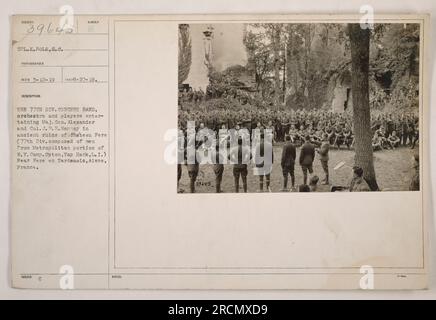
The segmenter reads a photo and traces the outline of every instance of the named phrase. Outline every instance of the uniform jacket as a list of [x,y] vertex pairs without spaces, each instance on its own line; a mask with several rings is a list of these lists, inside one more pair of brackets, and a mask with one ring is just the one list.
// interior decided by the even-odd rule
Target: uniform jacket
[[303,166],[308,166],[312,165],[315,157],[315,147],[309,142],[305,142],[301,149],[300,153],[299,164]]
[[296,154],[296,149],[294,145],[289,141],[283,146],[281,162],[281,166],[284,167],[291,167],[295,164]]
[[328,153],[329,151],[330,146],[328,142],[323,142],[319,151],[320,159],[322,161],[328,161],[329,159]]

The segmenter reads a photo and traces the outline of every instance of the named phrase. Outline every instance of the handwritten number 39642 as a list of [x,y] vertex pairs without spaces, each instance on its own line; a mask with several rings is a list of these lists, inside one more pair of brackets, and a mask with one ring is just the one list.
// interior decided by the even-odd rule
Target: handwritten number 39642
[[29,34],[36,34],[40,35],[45,34],[51,34],[55,33],[59,34],[64,33],[72,33],[73,29],[66,26],[68,25],[62,26],[56,26],[52,23],[51,22],[47,24],[42,23],[35,25],[36,24],[31,24],[27,30],[28,35]]

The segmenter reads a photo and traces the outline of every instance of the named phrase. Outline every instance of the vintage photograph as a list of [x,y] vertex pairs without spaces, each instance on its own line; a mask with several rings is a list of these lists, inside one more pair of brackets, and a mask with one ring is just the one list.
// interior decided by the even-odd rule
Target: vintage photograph
[[178,193],[297,192],[420,191],[419,169],[420,93],[420,24],[398,23],[358,24],[316,23],[222,23],[218,24],[180,24],[178,48]]

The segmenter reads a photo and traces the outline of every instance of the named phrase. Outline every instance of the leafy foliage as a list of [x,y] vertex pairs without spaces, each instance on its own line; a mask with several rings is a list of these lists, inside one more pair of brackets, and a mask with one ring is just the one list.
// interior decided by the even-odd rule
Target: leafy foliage
[[[350,70],[351,66],[350,43],[345,24],[268,24],[246,24],[243,41],[247,54],[247,64],[243,66],[237,65],[220,72],[211,69],[209,76],[210,81],[207,91],[207,99],[236,99],[239,104],[262,108],[269,107],[275,109],[295,109],[330,108],[334,97],[335,88],[339,86],[350,87]],[[419,24],[376,24],[371,33],[369,82],[370,90],[370,107],[380,109],[395,109],[412,108],[418,106],[419,60]],[[189,30],[185,27],[180,29],[179,52],[179,82],[186,78],[191,63]]]

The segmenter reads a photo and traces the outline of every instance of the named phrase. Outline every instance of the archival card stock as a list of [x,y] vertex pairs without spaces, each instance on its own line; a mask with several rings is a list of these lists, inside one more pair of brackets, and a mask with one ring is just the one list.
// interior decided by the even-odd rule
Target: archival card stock
[[425,15],[379,15],[365,24],[358,15],[88,15],[65,16],[21,15],[12,16],[11,55],[12,235],[11,258],[13,287],[51,289],[404,289],[427,288],[427,217],[429,206],[427,49],[429,16]]

